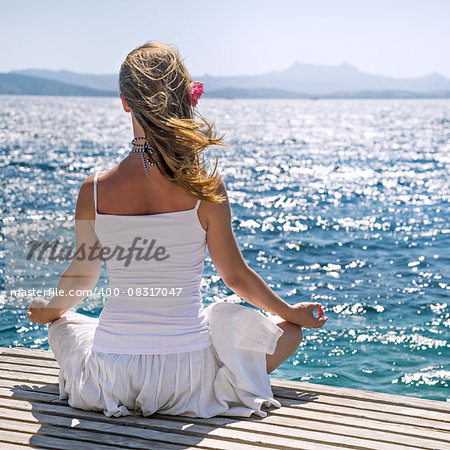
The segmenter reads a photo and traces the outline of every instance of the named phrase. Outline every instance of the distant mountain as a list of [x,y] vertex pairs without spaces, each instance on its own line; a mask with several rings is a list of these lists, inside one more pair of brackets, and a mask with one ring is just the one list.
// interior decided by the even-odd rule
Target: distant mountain
[[[208,75],[198,76],[192,78],[203,82],[205,87],[205,96],[225,98],[386,98],[425,98],[450,97],[450,80],[437,73],[417,78],[397,78],[368,74],[347,63],[334,66],[310,64],[296,62],[286,70],[275,71],[253,76],[248,75],[220,77]],[[12,71],[5,75],[18,77],[23,76],[50,80],[56,83],[63,83],[67,86],[89,88],[98,92],[109,91],[107,95],[118,96],[118,75],[82,74],[63,70],[57,71],[38,69],[27,69],[23,70]],[[6,91],[10,88],[2,86],[0,81],[0,93],[12,93]],[[66,94],[70,95],[99,95],[97,94]],[[49,84],[46,89],[51,89]]]
[[316,99],[372,99],[381,98],[402,99],[425,98],[450,98],[450,91],[441,91],[417,92],[398,90],[378,90],[356,91],[343,91],[326,94],[312,95],[290,91],[264,88],[256,89],[225,88],[205,93],[205,97],[230,99],[237,98],[264,98],[293,99],[297,98]]
[[72,72],[64,70],[55,71],[42,69],[26,69],[22,70],[15,70],[8,72],[14,74],[19,74],[54,80],[57,81],[80,86],[88,87],[94,89],[113,91],[118,91],[118,75],[114,74],[107,74],[103,75],[97,74],[88,74]]
[[57,81],[31,76],[8,73],[4,74],[0,73],[0,94],[19,95],[50,95],[73,96],[115,96],[118,95],[114,92],[73,85]]
[[422,77],[404,79],[367,74],[346,63],[336,66],[305,64],[297,62],[284,71],[274,71],[259,75],[251,76],[240,76],[218,77],[207,75],[195,78],[203,82],[206,90],[216,90],[226,88],[252,89],[257,88],[274,88],[312,95],[320,95],[343,91],[349,92],[375,90],[399,90],[417,92],[440,91],[450,91],[450,80],[436,73]]

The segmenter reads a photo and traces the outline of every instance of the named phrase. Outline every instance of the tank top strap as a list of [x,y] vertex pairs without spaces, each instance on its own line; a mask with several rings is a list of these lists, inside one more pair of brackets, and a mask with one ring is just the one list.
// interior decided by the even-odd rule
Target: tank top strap
[[194,208],[195,211],[197,211],[199,207],[201,201],[202,200],[198,199]]
[[97,214],[97,180],[99,172],[97,172],[96,174],[95,172],[94,183],[94,198],[95,214]]

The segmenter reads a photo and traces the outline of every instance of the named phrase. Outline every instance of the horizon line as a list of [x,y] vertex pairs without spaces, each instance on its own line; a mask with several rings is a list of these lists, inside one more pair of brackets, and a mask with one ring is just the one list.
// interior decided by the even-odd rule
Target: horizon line
[[[216,75],[205,72],[201,75],[193,75],[194,78],[207,76],[214,77],[221,77],[225,78],[234,77],[249,77],[263,75],[273,72],[283,72],[291,68],[297,64],[300,64],[312,66],[335,67],[344,66],[348,66],[357,70],[367,75],[398,79],[411,79],[424,78],[433,75],[437,75],[450,80],[450,76],[447,76],[435,70],[422,75],[414,76],[402,76],[386,75],[368,72],[363,71],[356,66],[346,61],[338,64],[310,63],[297,60],[285,68],[277,70],[272,70],[255,74]],[[18,69],[12,69],[6,72],[0,72],[1,73],[10,73],[18,71],[36,70],[40,70],[54,72],[68,72],[80,75],[109,76],[117,74],[113,72],[105,73],[79,72],[75,70],[63,69],[53,69],[30,67],[32,68]]]

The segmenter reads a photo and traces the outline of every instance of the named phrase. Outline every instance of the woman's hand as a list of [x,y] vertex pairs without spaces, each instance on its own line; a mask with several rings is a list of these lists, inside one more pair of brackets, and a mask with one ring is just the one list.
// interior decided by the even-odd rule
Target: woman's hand
[[[328,319],[325,315],[322,305],[319,303],[305,302],[301,302],[291,306],[290,311],[290,316],[288,320],[301,326],[305,328],[321,328],[325,324]],[[318,317],[316,318],[313,312],[314,310],[318,310]]]
[[55,316],[55,308],[47,308],[48,301],[41,299],[37,298],[32,301],[28,309],[26,314],[30,321],[41,325],[45,324],[57,318],[58,317],[52,317],[52,315]]

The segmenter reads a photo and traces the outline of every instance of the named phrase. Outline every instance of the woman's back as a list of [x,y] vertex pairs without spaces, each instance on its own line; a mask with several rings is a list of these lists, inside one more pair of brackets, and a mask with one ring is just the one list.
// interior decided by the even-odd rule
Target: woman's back
[[[188,209],[167,210],[185,205],[188,195],[177,189],[160,174],[156,166],[152,167],[150,181],[145,173],[138,155],[130,155],[121,164],[105,174],[96,173],[94,183],[95,232],[100,242],[108,273],[110,294],[100,316],[93,344],[93,350],[102,352],[144,354],[184,352],[208,347],[211,343],[207,322],[202,313],[203,308],[200,288],[206,252],[206,232],[197,216],[200,200]],[[171,203],[169,207],[163,208],[162,198]],[[112,191],[108,185],[115,186]]]
[[[98,174],[98,213],[120,215],[147,215],[186,210],[192,209],[195,205],[196,200],[180,189],[163,175],[157,166],[147,166],[152,179],[148,178],[142,166],[140,154],[131,154],[118,165],[106,172]],[[202,226],[206,230],[206,220],[200,212],[199,217]],[[153,156],[156,162],[160,163],[160,158]]]

